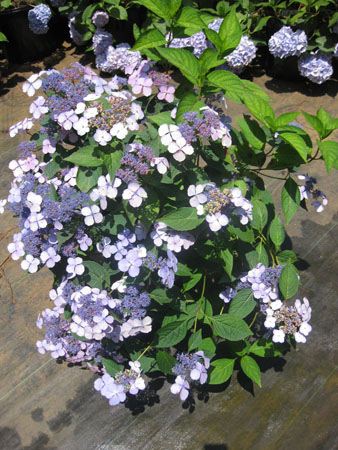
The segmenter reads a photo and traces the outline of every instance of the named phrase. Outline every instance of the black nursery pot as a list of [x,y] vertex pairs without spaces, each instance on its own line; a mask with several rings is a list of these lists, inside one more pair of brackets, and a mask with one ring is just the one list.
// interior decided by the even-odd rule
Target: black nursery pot
[[134,23],[140,27],[145,21],[147,17],[147,11],[145,7],[139,6],[133,6],[128,9],[128,20],[124,21],[115,19],[111,19],[110,22],[112,30],[113,35],[117,43],[127,43],[132,46],[135,42],[133,31],[133,25]]
[[282,59],[278,58],[274,58],[271,54],[268,54],[266,64],[266,70],[267,74],[275,78],[283,79],[289,81],[298,81],[302,79],[298,69],[298,57],[294,56]]
[[6,36],[9,42],[6,44],[8,60],[13,63],[18,63],[29,62],[41,59],[51,54],[62,43],[66,33],[65,25],[60,16],[54,14],[49,22],[49,30],[46,34],[40,35],[35,34],[29,29],[28,12],[31,9],[28,5],[10,10],[6,11],[0,13],[0,29]]

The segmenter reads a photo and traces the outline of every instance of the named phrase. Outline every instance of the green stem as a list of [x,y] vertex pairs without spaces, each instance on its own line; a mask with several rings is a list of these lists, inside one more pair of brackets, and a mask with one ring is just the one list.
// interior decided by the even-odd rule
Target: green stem
[[256,312],[250,324],[249,323],[249,328],[251,328],[251,327],[254,323],[257,317],[258,313]]
[[197,328],[197,324],[199,312],[200,312],[201,304],[201,303],[204,298],[205,291],[206,285],[206,275],[204,275],[203,281],[202,292],[201,290],[201,295],[198,301],[198,307],[196,312],[196,316],[195,316],[193,332],[195,333]]
[[137,360],[138,361],[152,346],[153,345],[149,344],[138,357]]
[[274,179],[285,180],[283,181],[287,180],[287,176],[285,177],[278,177],[262,173],[260,172],[263,170],[270,170],[266,168],[262,168],[258,170],[256,169],[250,169],[251,171],[263,176]]

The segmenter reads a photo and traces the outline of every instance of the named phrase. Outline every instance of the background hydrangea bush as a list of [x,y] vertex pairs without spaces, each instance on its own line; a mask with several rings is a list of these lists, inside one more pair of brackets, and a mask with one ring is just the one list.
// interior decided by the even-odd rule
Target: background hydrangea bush
[[[218,67],[224,64],[223,55],[236,47],[238,38],[226,33],[224,22],[212,37],[218,43],[215,49],[207,48],[197,57],[187,49],[163,47],[152,31],[138,41],[139,49],[146,55],[128,50],[122,53],[117,73],[110,79],[102,79],[90,69],[77,64],[61,71],[51,70],[32,75],[22,87],[33,100],[29,109],[31,115],[10,127],[10,136],[27,136],[18,146],[19,156],[8,165],[14,176],[8,199],[1,201],[1,211],[8,207],[18,218],[19,229],[7,248],[14,260],[19,260],[23,270],[33,274],[45,266],[54,273],[55,282],[50,294],[51,306],[40,314],[36,325],[43,330],[36,347],[41,354],[49,353],[54,359],[85,365],[98,375],[93,386],[114,406],[147,389],[148,377],[165,376],[171,384],[171,392],[184,401],[202,384],[223,385],[238,369],[260,386],[260,359],[280,356],[297,343],[305,343],[311,331],[311,309],[308,299],[296,298],[301,278],[296,270],[297,255],[285,245],[286,232],[263,180],[266,170],[284,170],[281,200],[285,224],[289,223],[300,205],[307,204],[321,213],[328,201],[312,176],[296,173],[298,166],[323,158],[328,170],[338,167],[338,144],[328,137],[338,126],[338,121],[321,108],[315,116],[304,113],[305,119],[319,134],[316,142],[294,121],[299,113],[293,112],[276,116],[265,93],[254,84]],[[225,97],[245,104],[249,111],[233,125],[226,109]],[[181,3],[176,0],[169,0],[157,11],[170,24]]]
[[[136,48],[149,44],[147,37],[152,36],[158,41],[167,41],[168,46],[179,48],[191,47],[197,57],[207,48],[219,47],[219,42],[214,32],[218,32],[221,24],[225,20],[233,40],[232,51],[223,55],[225,68],[239,74],[255,60],[258,50],[260,54],[266,50],[283,65],[287,68],[287,62],[293,57],[298,59],[298,70],[300,75],[317,84],[321,84],[332,78],[334,60],[337,56],[337,33],[338,13],[335,0],[306,0],[298,2],[270,1],[238,1],[230,3],[222,0],[205,3],[197,1],[184,3],[177,2],[177,8],[169,23],[167,13],[161,13],[165,10],[170,10],[169,4],[166,0],[154,1],[142,0],[130,2],[117,0],[102,1],[93,3],[88,1],[76,2],[69,1],[53,2],[53,6],[58,6],[61,13],[68,15],[70,34],[76,45],[91,44],[95,54],[97,67],[104,72],[113,73],[116,68],[116,60],[125,47],[119,45],[121,41],[116,25],[119,21],[123,21],[124,27],[133,22],[134,39],[142,37]],[[131,35],[128,40],[130,46],[134,40]],[[270,67],[272,61],[268,59],[266,63]],[[148,17],[145,13],[144,7],[148,9]],[[36,9],[43,7],[39,5]]]

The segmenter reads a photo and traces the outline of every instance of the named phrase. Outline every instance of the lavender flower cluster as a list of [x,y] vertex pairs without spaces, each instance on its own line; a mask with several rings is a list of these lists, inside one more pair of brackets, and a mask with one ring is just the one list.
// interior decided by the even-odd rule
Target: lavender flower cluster
[[188,189],[187,193],[190,198],[189,202],[192,207],[196,208],[197,215],[204,215],[211,231],[216,232],[227,226],[232,218],[237,216],[241,224],[246,225],[252,218],[252,205],[250,201],[245,198],[239,188],[225,189],[221,190],[213,183],[208,183],[206,184],[190,185]]
[[264,326],[272,333],[272,341],[276,343],[284,343],[287,336],[291,336],[299,343],[304,343],[312,328],[309,322],[311,318],[311,309],[308,299],[304,297],[302,302],[298,298],[295,302],[294,306],[289,306],[280,300],[280,295],[278,285],[283,266],[270,267],[266,267],[260,263],[245,275],[240,278],[240,280],[234,288],[229,287],[224,291],[220,293],[220,297],[225,303],[229,303],[241,289],[250,288],[255,299],[259,301],[260,312],[265,316]]
[[112,378],[108,373],[104,371],[103,376],[95,381],[94,388],[101,393],[102,396],[108,399],[110,405],[115,406],[125,401],[127,392],[132,395],[137,395],[139,391],[144,390],[146,386],[145,381],[141,375],[141,366],[139,361],[129,361],[129,368],[116,374]]
[[175,88],[171,77],[167,74],[155,70],[153,62],[141,58],[140,52],[131,51],[129,45],[123,43],[114,47],[111,33],[105,31],[103,27],[108,23],[108,18],[105,12],[97,10],[92,19],[93,23],[97,28],[93,38],[93,47],[96,58],[96,67],[104,72],[112,73],[116,71],[121,71],[124,75],[128,75],[128,83],[132,88],[132,93],[137,95],[150,96],[155,93],[158,99],[167,101],[169,103],[173,102],[174,98]]
[[231,137],[229,127],[224,122],[218,113],[214,110],[208,107],[201,108],[201,118],[197,113],[191,112],[184,115],[185,121],[181,125],[167,124],[163,124],[159,127],[158,132],[162,143],[168,150],[176,161],[183,162],[187,156],[194,155],[193,143],[199,141],[206,143],[210,140],[214,142],[219,140],[223,146],[228,147],[231,145]]
[[315,178],[310,176],[301,174],[302,175],[298,175],[298,179],[304,182],[304,185],[299,187],[301,198],[301,200],[308,200],[312,199],[311,205],[315,208],[316,212],[321,213],[324,209],[324,207],[328,205],[328,200],[325,194],[320,190],[316,187],[317,181]]
[[176,357],[177,362],[172,371],[176,376],[174,384],[170,387],[173,394],[179,395],[181,400],[185,402],[189,395],[190,383],[197,383],[202,384],[206,383],[208,376],[207,372],[210,366],[210,359],[205,356],[203,351],[199,351],[191,354],[178,353]]

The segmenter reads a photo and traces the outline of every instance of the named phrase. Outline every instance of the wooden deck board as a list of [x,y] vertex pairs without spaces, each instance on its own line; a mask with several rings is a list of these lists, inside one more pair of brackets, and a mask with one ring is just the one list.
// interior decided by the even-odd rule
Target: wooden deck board
[[[301,294],[309,297],[313,308],[313,332],[307,344],[288,354],[285,359],[263,373],[263,388],[254,390],[254,396],[242,388],[235,379],[227,390],[221,393],[210,393],[208,401],[196,400],[194,413],[183,409],[178,398],[171,395],[167,384],[159,391],[161,401],[137,414],[123,406],[113,409],[93,390],[93,376],[87,371],[55,364],[54,360],[39,355],[35,349],[35,342],[41,334],[34,325],[38,312],[49,305],[48,294],[52,277],[45,270],[34,276],[23,273],[16,262],[8,260],[4,266],[7,281],[1,278],[0,303],[0,450],[174,450],[294,450],[333,450],[338,448],[337,431],[337,346],[336,324],[338,316],[337,242],[337,176],[327,177],[322,163],[317,163],[311,172],[317,177],[330,202],[324,214],[302,211],[288,228],[295,249],[310,267],[302,273]],[[8,163],[15,155],[14,150],[16,142],[8,138],[5,131],[12,123],[24,117],[29,100],[17,86],[2,97],[0,155],[2,171],[0,181],[0,199],[6,195],[10,178]],[[333,87],[331,94],[322,97],[308,96],[301,93],[271,93],[279,113],[294,109],[304,109],[312,113],[321,105],[336,114]],[[10,239],[4,235],[16,224],[9,214],[0,218],[0,254],[1,262],[7,258],[5,248]],[[269,184],[277,198],[280,186],[277,181]],[[75,58],[68,55],[63,65]],[[267,80],[263,78],[258,81],[262,84]]]

